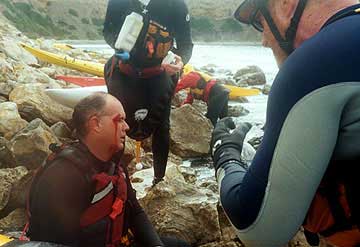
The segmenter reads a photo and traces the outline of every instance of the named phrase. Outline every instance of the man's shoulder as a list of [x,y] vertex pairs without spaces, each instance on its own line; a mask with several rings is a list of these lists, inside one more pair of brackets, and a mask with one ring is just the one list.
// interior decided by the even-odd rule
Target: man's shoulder
[[53,153],[51,158],[46,162],[45,169],[47,174],[52,174],[52,173],[61,175],[65,176],[69,174],[73,176],[78,176],[82,177],[88,173],[89,173],[92,166],[91,161],[91,157],[88,157],[87,152],[81,148],[80,144],[72,144],[74,145],[69,145],[61,148],[57,153]]

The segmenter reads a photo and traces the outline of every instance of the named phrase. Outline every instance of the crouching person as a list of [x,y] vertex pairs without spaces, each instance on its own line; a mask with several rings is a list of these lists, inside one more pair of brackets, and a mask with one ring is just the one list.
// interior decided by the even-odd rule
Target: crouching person
[[61,149],[51,155],[46,163],[38,172],[33,181],[28,202],[29,226],[27,234],[31,241],[39,241],[50,242],[69,246],[98,247],[141,246],[151,247],[158,246],[190,246],[183,242],[172,238],[160,238],[137,200],[135,192],[131,185],[126,168],[119,163],[119,157],[124,148],[126,132],[129,128],[122,104],[113,96],[103,93],[96,93],[81,100],[75,107],[72,120],[79,138],[79,142]]

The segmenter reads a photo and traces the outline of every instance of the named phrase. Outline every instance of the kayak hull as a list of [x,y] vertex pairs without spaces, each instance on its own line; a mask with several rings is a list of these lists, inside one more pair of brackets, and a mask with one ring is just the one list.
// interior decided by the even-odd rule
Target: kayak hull
[[104,64],[92,62],[76,59],[66,55],[59,55],[39,49],[30,46],[20,42],[20,46],[32,54],[39,59],[46,62],[57,65],[65,67],[98,76],[103,77]]
[[72,108],[82,99],[86,97],[95,92],[107,92],[107,87],[105,86],[93,86],[91,87],[72,88],[64,89],[47,89],[46,88],[45,93],[54,100],[61,104],[66,106]]

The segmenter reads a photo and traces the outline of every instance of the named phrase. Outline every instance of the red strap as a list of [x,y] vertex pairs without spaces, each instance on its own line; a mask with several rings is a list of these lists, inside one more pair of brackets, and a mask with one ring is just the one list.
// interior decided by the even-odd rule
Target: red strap
[[123,210],[123,206],[124,204],[122,200],[118,197],[115,200],[115,201],[112,207],[112,213],[109,215],[112,220],[115,220],[117,216],[121,214]]
[[156,66],[147,68],[139,69],[139,70],[134,68],[134,67],[129,64],[125,64],[120,61],[119,64],[119,70],[123,73],[130,77],[141,78],[150,78],[156,76],[160,74],[164,71],[164,68],[160,66]]
[[27,236],[26,238],[26,233],[28,230],[29,226],[29,222],[27,222],[22,232],[20,237],[19,238],[20,241],[30,241],[30,240]]
[[152,57],[154,53],[155,49],[154,48],[154,44],[150,41],[148,41],[146,45],[148,50],[148,57]]

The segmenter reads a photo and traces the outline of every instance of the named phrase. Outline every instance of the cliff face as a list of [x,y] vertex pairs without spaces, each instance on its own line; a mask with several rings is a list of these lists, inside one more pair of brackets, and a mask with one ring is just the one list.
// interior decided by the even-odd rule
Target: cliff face
[[[102,39],[102,30],[103,20],[106,12],[107,0],[4,0],[0,0],[0,12],[21,31],[34,38],[41,36],[58,39]],[[242,26],[232,19],[232,15],[238,4],[238,0],[224,0],[220,1],[212,0],[185,0],[189,8],[192,19],[192,26],[194,39],[200,41],[222,41],[245,40],[252,40],[258,37],[255,33]],[[242,30],[242,35],[239,34]]]

